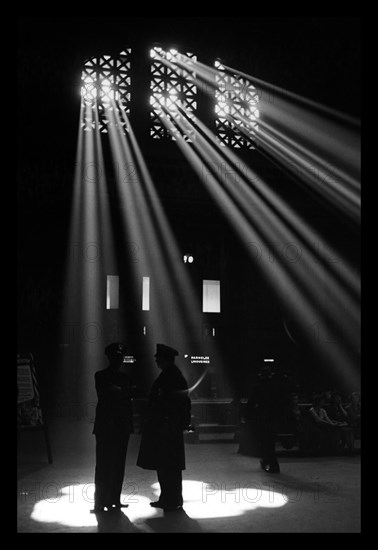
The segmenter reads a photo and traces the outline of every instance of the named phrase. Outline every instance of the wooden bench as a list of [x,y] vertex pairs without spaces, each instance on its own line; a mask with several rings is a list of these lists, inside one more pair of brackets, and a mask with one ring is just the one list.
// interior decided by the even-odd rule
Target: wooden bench
[[198,443],[205,440],[208,441],[211,439],[202,439],[199,437],[203,434],[210,435],[216,435],[220,436],[215,440],[223,439],[229,441],[234,439],[220,437],[224,434],[235,434],[237,426],[233,424],[207,423],[200,423],[195,426],[195,431],[191,434],[187,434],[187,440],[191,442]]

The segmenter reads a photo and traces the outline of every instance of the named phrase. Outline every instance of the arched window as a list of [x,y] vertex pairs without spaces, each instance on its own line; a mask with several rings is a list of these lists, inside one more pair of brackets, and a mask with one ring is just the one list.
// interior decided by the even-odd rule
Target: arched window
[[[109,124],[114,124],[114,108],[118,111],[122,108],[128,116],[129,112],[131,91],[130,66],[131,49],[126,49],[115,55],[104,55],[87,60],[84,65],[81,78],[82,82],[81,86],[81,90],[83,113],[82,128],[86,131],[90,131],[96,128],[97,123],[100,133],[107,133]],[[126,129],[126,123],[121,116],[116,116],[117,124]]]
[[[192,53],[181,53],[174,49],[165,50],[159,46],[155,46],[150,51],[150,138],[155,139],[175,140],[179,137],[190,143],[195,139],[195,130],[190,122],[195,120],[197,112],[197,91],[198,82],[196,70],[197,56]],[[81,77],[82,117],[82,128],[86,131],[91,131],[97,128],[102,133],[107,133],[110,126],[115,125],[127,132],[127,123],[123,114],[129,115],[131,95],[131,49],[125,49],[116,55],[103,55],[91,58],[85,62]],[[215,92],[212,91],[215,107],[215,124],[217,137],[221,145],[236,148],[254,149],[254,137],[258,127],[259,109],[259,96],[255,87],[245,78],[230,73],[219,61],[215,61],[214,68],[209,69],[209,75],[215,73]]]
[[[193,120],[197,105],[197,87],[194,81],[195,73],[191,66],[191,61],[196,61],[196,56],[190,53],[182,54],[173,49],[165,51],[160,47],[155,47],[150,50],[151,62],[151,93],[150,97],[151,117],[150,135],[154,139],[171,139],[175,140],[177,135],[181,135],[187,141],[192,141],[193,133],[190,129],[190,125],[185,123],[186,117]],[[165,115],[170,123],[168,129],[162,119]],[[181,124],[186,128],[184,132]]]
[[214,65],[217,70],[215,79],[216,85],[215,95],[216,103],[215,107],[217,136],[222,146],[230,146],[236,148],[243,148],[254,149],[253,138],[258,127],[257,121],[259,116],[258,104],[259,98],[256,88],[246,79],[233,75],[227,73],[224,66],[217,60]]

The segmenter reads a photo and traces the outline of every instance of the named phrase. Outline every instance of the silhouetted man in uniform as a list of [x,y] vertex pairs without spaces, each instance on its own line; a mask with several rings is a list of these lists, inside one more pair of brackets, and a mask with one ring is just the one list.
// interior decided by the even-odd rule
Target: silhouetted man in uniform
[[277,433],[279,419],[286,401],[286,387],[284,379],[279,375],[274,373],[268,363],[264,363],[259,372],[256,380],[252,387],[248,400],[246,410],[246,419],[250,427],[250,435],[255,446],[256,454],[261,458],[260,462],[261,466],[266,472],[275,473],[280,473],[280,467],[276,455],[275,444]]
[[130,435],[133,431],[133,418],[131,400],[132,384],[130,376],[120,370],[123,364],[126,351],[125,345],[120,343],[112,343],[105,348],[105,353],[109,361],[108,367],[95,373],[95,383],[98,399],[96,414],[93,432],[96,438],[95,496],[95,505],[92,513],[104,511],[104,507],[108,509],[126,507],[121,502],[121,495],[124,476],[127,449]]
[[137,463],[142,468],[156,470],[160,489],[160,496],[158,502],[151,502],[150,506],[162,508],[166,511],[172,511],[181,509],[183,504],[182,487],[182,472],[185,468],[185,452],[183,431],[189,427],[191,407],[187,383],[179,368],[175,365],[174,360],[178,353],[174,348],[161,344],[157,344],[155,359],[157,365],[162,371],[153,384],[150,392],[148,406]]

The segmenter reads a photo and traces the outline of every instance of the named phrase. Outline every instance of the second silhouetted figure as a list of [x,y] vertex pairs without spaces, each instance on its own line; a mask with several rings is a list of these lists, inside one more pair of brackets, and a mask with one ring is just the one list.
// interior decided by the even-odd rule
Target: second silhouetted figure
[[166,511],[180,510],[183,504],[182,487],[182,472],[185,468],[185,452],[183,431],[189,427],[191,415],[191,404],[188,392],[188,385],[180,370],[175,364],[175,356],[179,355],[176,350],[163,344],[157,344],[155,359],[157,365],[162,371],[151,387],[148,405],[137,463],[140,467],[145,469],[156,470],[161,492],[158,501],[149,503],[154,507],[162,508]]
[[279,419],[282,413],[287,394],[286,382],[283,377],[273,372],[268,364],[264,363],[260,370],[251,390],[248,400],[246,410],[246,419],[250,427],[250,434],[255,448],[255,452],[260,458],[261,467],[267,472],[274,473],[280,473],[280,467],[276,456],[275,443]]

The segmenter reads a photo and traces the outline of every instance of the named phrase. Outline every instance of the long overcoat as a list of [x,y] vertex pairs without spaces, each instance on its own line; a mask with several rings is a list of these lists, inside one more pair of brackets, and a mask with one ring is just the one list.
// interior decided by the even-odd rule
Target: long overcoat
[[183,432],[190,424],[191,403],[188,394],[188,388],[186,380],[177,366],[173,363],[162,371],[151,387],[146,414],[143,425],[141,442],[137,462],[141,468],[155,470],[168,469],[185,470],[185,452]]

